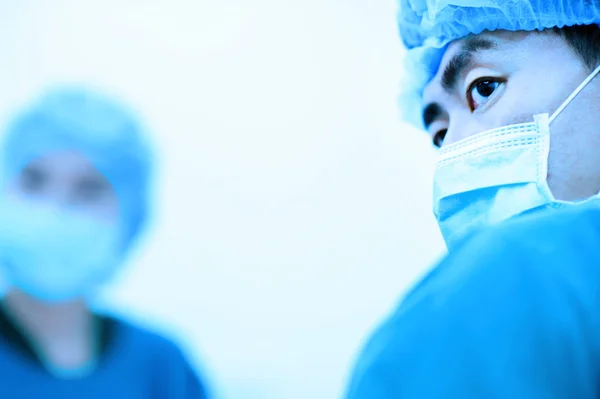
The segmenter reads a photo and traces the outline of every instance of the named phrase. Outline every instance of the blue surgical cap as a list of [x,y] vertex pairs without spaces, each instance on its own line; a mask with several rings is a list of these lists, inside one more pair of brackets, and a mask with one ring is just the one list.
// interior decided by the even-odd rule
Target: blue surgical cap
[[405,75],[401,90],[400,104],[404,119],[418,127],[422,127],[421,112],[421,102],[424,87],[436,73],[447,45],[451,42],[471,34],[478,34],[487,30],[529,31],[566,26],[600,24],[600,2],[593,0],[399,0],[399,8],[398,21],[401,38],[408,51],[406,58]]
[[14,117],[10,122],[6,130],[2,147],[2,177],[5,181],[13,177],[32,159],[57,150],[77,150],[83,153],[105,176],[112,184],[118,197],[125,231],[125,248],[128,248],[143,230],[148,219],[150,188],[153,160],[148,140],[141,124],[124,105],[101,93],[79,86],[71,85],[52,88]]

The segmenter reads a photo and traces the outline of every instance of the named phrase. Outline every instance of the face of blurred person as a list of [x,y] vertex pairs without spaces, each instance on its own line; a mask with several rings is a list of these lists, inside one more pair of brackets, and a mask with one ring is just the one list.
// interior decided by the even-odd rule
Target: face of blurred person
[[6,194],[13,199],[20,199],[33,201],[57,208],[68,209],[105,223],[117,223],[119,212],[119,204],[116,193],[111,184],[91,162],[82,154],[76,151],[59,151],[34,159],[23,168],[17,176],[6,186]]

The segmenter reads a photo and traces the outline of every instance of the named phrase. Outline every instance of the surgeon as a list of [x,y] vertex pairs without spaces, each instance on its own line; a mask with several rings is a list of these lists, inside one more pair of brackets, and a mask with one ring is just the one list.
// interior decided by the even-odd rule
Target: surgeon
[[122,319],[93,312],[91,306],[97,292],[124,266],[128,255],[146,228],[152,179],[153,158],[141,125],[125,107],[102,94],[77,86],[66,85],[51,89],[19,113],[8,125],[1,148],[0,203],[0,273],[7,288],[0,307],[0,398],[72,398],[101,399],[168,398],[195,399],[206,398],[204,386],[180,349],[168,339]]
[[408,293],[394,314],[371,336],[358,360],[346,392],[346,399],[434,398],[600,398],[600,155],[600,2],[593,0],[400,0],[399,29],[408,51],[408,75],[413,84],[404,88],[402,105],[407,117],[428,132],[434,144],[441,148],[434,178],[433,209],[450,254]]

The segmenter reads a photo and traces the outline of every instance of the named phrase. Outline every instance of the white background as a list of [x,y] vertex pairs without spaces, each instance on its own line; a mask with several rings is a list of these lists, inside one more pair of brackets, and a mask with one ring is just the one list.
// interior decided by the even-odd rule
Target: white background
[[403,291],[441,255],[443,246],[431,212],[431,182],[435,153],[425,135],[399,122],[396,100],[403,52],[395,23],[396,6],[393,0],[194,0],[141,0],[63,1],[21,0],[0,5],[0,115],[1,119],[47,84],[58,81],[90,82],[113,93],[137,108],[151,129],[160,156],[154,227],[109,295],[110,301],[131,317],[149,322],[174,336],[184,346],[221,398],[302,399],[339,397],[355,357],[365,337],[397,303]]

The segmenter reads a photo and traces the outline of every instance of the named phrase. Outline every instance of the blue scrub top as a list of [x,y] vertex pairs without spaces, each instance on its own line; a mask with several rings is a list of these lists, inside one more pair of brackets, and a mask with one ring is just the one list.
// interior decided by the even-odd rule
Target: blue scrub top
[[600,397],[600,212],[598,205],[584,205],[519,218],[475,236],[462,244],[444,260],[406,296],[398,309],[371,337],[359,359],[346,392],[345,399],[440,398],[511,398],[580,399]]
[[46,371],[27,344],[26,339],[18,335],[4,319],[0,343],[0,398],[37,399],[41,398],[56,399],[201,399],[207,398],[204,386],[178,347],[168,339],[119,319],[106,320],[110,327],[110,340],[105,347],[95,370],[89,375],[71,378],[58,378]]

